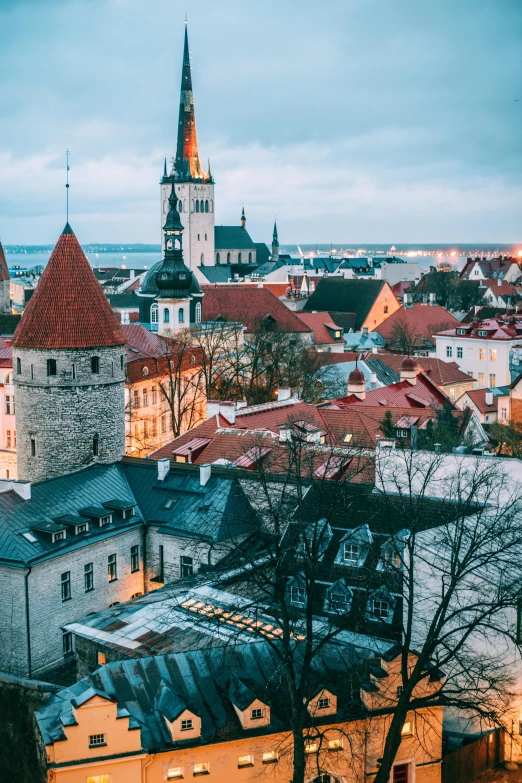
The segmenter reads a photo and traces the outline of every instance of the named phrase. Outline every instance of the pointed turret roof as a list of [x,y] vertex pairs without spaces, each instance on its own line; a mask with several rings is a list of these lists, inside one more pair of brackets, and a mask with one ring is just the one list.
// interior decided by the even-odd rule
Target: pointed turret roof
[[12,347],[34,349],[91,348],[125,345],[126,338],[69,223],[67,223],[50,258],[37,287],[26,308],[12,340]]
[[279,247],[278,236],[276,221],[274,221],[272,245],[275,246]]
[[185,33],[180,102],[177,145],[175,168],[177,180],[206,180],[199,158],[192,85],[187,25],[185,23]]
[[0,282],[9,280],[10,278],[8,267],[4,252],[1,242],[0,243]]

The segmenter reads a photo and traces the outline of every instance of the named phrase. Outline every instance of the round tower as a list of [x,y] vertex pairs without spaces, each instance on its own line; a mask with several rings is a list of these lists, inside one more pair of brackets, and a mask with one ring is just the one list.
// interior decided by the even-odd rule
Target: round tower
[[124,356],[125,336],[71,228],[67,224],[50,258],[35,292],[28,305],[13,337],[13,376],[15,384],[18,475],[21,480],[38,481],[69,473],[95,463],[112,463],[124,454],[125,433],[124,398],[125,362]]

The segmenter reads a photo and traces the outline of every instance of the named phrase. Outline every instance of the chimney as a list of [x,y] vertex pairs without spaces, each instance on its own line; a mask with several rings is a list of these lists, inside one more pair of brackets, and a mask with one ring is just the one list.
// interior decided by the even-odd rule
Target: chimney
[[405,293],[403,295],[403,305],[406,307],[408,304],[408,295],[409,294]]
[[170,458],[162,458],[157,461],[158,469],[158,481],[163,481],[169,472],[170,468]]
[[220,402],[215,400],[207,400],[206,409],[206,419],[208,420],[216,416],[219,412],[220,406]]
[[132,280],[135,278],[135,271],[134,269],[130,269],[129,272],[131,281]]
[[290,387],[281,387],[277,389],[277,399],[278,401],[282,401],[290,399],[292,395],[292,391]]
[[488,406],[492,406],[493,404],[493,393],[489,391],[485,393],[485,404]]
[[235,424],[235,403],[227,401],[225,402],[219,402],[219,413],[231,424]]
[[400,368],[400,377],[401,381],[407,380],[412,386],[416,386],[417,372],[418,367],[416,360],[410,356],[406,356],[403,361]]
[[31,483],[24,481],[13,481],[13,488],[16,494],[17,494],[24,500],[31,500]]
[[377,374],[373,372],[370,375],[370,384],[373,386],[371,387],[375,387],[377,382]]
[[242,399],[244,400],[240,400],[235,403],[236,410],[239,410],[243,408],[247,407],[248,404],[246,399]]
[[430,293],[429,296],[429,301],[431,306],[436,306],[436,297],[435,293]]
[[187,452],[187,462],[190,464],[192,464],[192,447],[188,447]]
[[208,482],[211,476],[211,464],[205,465],[200,465],[200,486],[205,487]]
[[372,345],[372,354],[377,354],[378,352],[378,347],[374,345],[373,347]]

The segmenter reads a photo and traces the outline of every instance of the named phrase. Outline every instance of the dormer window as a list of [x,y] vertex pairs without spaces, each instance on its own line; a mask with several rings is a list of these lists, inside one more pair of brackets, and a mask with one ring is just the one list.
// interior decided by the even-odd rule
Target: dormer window
[[343,546],[343,558],[346,563],[357,564],[359,560],[361,553],[361,548],[359,544],[345,542]]
[[479,330],[478,332],[478,336],[482,337],[486,337],[487,335],[487,331],[485,330]]
[[343,578],[334,583],[327,591],[325,601],[325,610],[340,615],[344,615],[350,612],[354,594]]
[[90,748],[103,746],[106,745],[106,734],[95,734],[93,735],[89,735],[89,746]]
[[193,728],[193,720],[191,719],[185,719],[181,720],[181,731],[185,731],[192,730]]
[[329,707],[330,705],[330,699],[327,697],[323,697],[318,700],[317,707],[319,709],[325,709]]
[[66,536],[66,532],[64,531],[58,531],[52,534],[52,542],[54,543],[65,540]]
[[374,599],[373,602],[373,615],[379,619],[387,619],[390,608],[389,602],[381,599]]
[[464,329],[457,329],[457,334],[460,335],[464,335],[466,334],[466,330]]
[[251,719],[254,720],[258,720],[263,718],[264,714],[264,710],[261,708],[255,708],[251,710]]
[[307,597],[306,588],[298,583],[290,584],[289,591],[289,599],[291,604],[298,606],[306,606],[307,601]]
[[383,586],[370,593],[367,605],[367,611],[366,616],[368,620],[372,620],[383,623],[392,624],[396,600],[386,587]]
[[112,516],[108,515],[100,518],[100,527],[102,527],[111,524],[112,520]]
[[87,523],[76,526],[75,533],[77,535],[84,533],[88,531],[88,527]]

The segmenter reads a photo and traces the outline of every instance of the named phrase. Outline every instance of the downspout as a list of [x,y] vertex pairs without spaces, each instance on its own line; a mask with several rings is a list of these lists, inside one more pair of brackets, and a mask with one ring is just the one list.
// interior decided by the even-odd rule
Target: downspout
[[29,587],[28,580],[33,566],[28,565],[28,569],[25,575],[25,604],[26,622],[27,644],[27,651],[28,673],[30,679],[32,676],[32,665],[31,650],[30,627],[29,597]]
[[155,755],[156,754],[152,754],[150,758],[145,764],[142,768],[142,783],[147,783],[147,775],[146,771],[149,765],[154,761]]

